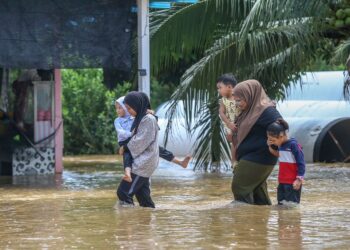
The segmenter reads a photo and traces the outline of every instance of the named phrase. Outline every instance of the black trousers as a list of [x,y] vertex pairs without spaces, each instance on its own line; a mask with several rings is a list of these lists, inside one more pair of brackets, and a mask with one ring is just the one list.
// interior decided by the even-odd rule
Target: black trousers
[[174,158],[174,157],[173,153],[164,148],[160,146],[159,147],[159,157],[160,157],[168,161],[172,161]]
[[155,205],[151,197],[150,184],[149,178],[139,176],[132,173],[131,172],[132,182],[128,182],[124,180],[121,181],[117,190],[117,195],[119,199],[122,203],[127,204],[134,205],[133,198],[134,194],[135,195],[138,202],[141,207],[148,207],[155,208]]
[[293,189],[293,185],[291,184],[281,184],[281,182],[278,186],[277,192],[277,196],[278,204],[282,204],[283,199],[285,201],[291,202],[300,203],[301,193],[302,186],[299,190],[297,190]]

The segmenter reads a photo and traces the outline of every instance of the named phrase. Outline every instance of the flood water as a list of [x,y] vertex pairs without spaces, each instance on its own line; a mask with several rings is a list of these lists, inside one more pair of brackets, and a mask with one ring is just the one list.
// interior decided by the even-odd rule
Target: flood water
[[[66,158],[64,175],[46,177],[0,177],[0,249],[180,249],[338,249],[350,249],[350,165],[307,165],[307,181],[303,188],[301,205],[297,207],[261,206],[244,205],[237,203],[231,204],[232,196],[230,188],[232,175],[230,172],[218,174],[199,173],[163,162],[152,178],[152,196],[157,209],[141,208],[113,208],[116,201],[115,190],[122,175],[122,166],[116,166],[114,157],[103,156],[99,157]],[[276,204],[277,167],[268,182],[272,201]]]

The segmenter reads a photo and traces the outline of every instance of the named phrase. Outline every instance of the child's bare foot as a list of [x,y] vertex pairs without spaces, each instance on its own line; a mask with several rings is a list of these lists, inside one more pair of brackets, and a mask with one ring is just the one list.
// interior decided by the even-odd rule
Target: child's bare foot
[[180,165],[184,168],[187,168],[188,165],[190,160],[191,160],[191,156],[187,156],[183,159],[185,160],[180,161]]
[[132,182],[132,179],[130,175],[125,174],[122,179],[128,182]]

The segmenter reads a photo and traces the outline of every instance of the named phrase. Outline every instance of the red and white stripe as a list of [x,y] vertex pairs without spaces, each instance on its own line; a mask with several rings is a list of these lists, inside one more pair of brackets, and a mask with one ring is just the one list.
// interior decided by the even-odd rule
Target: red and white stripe
[[296,161],[294,156],[292,152],[290,151],[280,151],[279,154],[279,162],[282,163],[280,162],[289,163],[296,163]]

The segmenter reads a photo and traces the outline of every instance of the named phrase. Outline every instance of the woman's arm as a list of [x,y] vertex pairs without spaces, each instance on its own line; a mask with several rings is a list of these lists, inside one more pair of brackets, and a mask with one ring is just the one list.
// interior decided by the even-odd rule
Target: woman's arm
[[146,115],[142,120],[139,126],[136,134],[131,137],[131,139],[127,145],[127,146],[131,153],[133,158],[135,158],[144,152],[148,147],[156,138],[156,134],[158,130],[158,128],[156,120],[153,116],[149,115]]
[[275,107],[271,106],[266,109],[259,118],[258,121],[258,123],[262,126],[266,128],[272,123],[276,121],[278,118],[282,118],[281,114],[278,111]]

